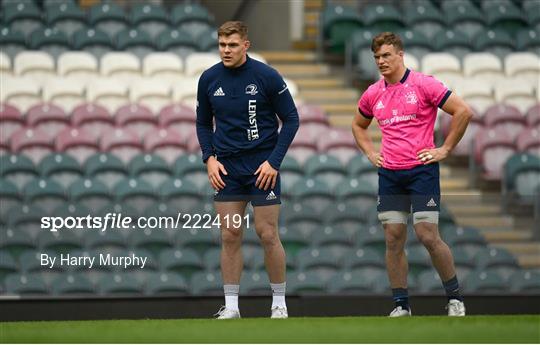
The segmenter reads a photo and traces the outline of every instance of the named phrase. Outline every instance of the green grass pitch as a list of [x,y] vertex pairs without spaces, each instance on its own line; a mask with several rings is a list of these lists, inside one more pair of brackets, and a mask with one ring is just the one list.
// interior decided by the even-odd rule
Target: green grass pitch
[[540,343],[540,315],[509,315],[507,316],[469,316],[462,318],[419,316],[408,318],[391,319],[386,317],[352,317],[290,318],[286,320],[272,320],[268,318],[257,318],[234,320],[190,319],[162,320],[122,320],[100,321],[38,322],[8,322],[0,323],[0,339],[2,343],[36,343],[40,342],[55,343],[185,343],[348,343],[515,343]]

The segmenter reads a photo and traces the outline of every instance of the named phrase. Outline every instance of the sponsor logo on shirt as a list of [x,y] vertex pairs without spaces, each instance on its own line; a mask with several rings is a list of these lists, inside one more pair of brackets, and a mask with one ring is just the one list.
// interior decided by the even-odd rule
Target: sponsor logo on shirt
[[245,91],[246,94],[252,95],[256,95],[258,93],[257,86],[258,85],[253,84],[249,84],[251,85],[246,86]]
[[222,91],[222,87],[220,87],[214,92],[214,96],[225,96],[225,94],[223,90]]
[[259,139],[258,128],[257,123],[256,100],[249,100],[248,107],[249,124],[249,128],[247,130],[247,136],[249,141]]
[[378,121],[381,126],[391,125],[397,123],[406,121],[410,121],[416,119],[416,114],[412,114],[410,115],[394,116],[394,117]]

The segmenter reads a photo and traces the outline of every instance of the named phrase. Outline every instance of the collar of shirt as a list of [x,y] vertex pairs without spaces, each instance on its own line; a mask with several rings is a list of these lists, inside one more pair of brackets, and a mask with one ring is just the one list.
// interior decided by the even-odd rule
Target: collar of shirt
[[399,82],[400,83],[390,84],[388,84],[385,79],[384,81],[385,87],[391,87],[403,84],[407,79],[410,73],[410,69],[407,68],[404,75],[403,76]]

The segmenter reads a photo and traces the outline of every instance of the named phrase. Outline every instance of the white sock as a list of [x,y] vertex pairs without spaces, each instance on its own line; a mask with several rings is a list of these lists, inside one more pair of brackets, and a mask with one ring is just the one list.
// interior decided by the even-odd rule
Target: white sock
[[239,285],[226,284],[228,285],[224,285],[225,303],[225,307],[230,310],[240,311],[239,310],[238,301],[239,289]]
[[286,282],[281,283],[277,284],[270,283],[272,291],[272,308],[276,307],[286,308],[285,296],[286,286]]

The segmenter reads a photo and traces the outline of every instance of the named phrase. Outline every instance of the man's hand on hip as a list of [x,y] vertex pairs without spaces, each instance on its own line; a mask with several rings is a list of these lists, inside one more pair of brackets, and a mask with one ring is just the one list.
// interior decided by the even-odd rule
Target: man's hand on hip
[[221,177],[220,172],[227,176],[227,172],[222,164],[218,161],[216,157],[212,156],[208,158],[206,165],[207,165],[208,176],[211,186],[216,190],[220,190],[224,188],[225,184]]
[[273,190],[276,184],[278,171],[273,168],[268,162],[269,161],[264,161],[258,168],[254,174],[255,175],[259,175],[256,181],[256,187],[260,189],[267,190],[270,186]]
[[449,150],[443,147],[439,147],[441,148],[425,149],[422,150],[417,153],[418,160],[419,160],[425,165],[435,163],[441,161],[446,158],[449,154]]
[[373,165],[377,167],[382,167],[384,162],[384,159],[382,155],[378,152],[373,152],[368,155],[368,158]]

